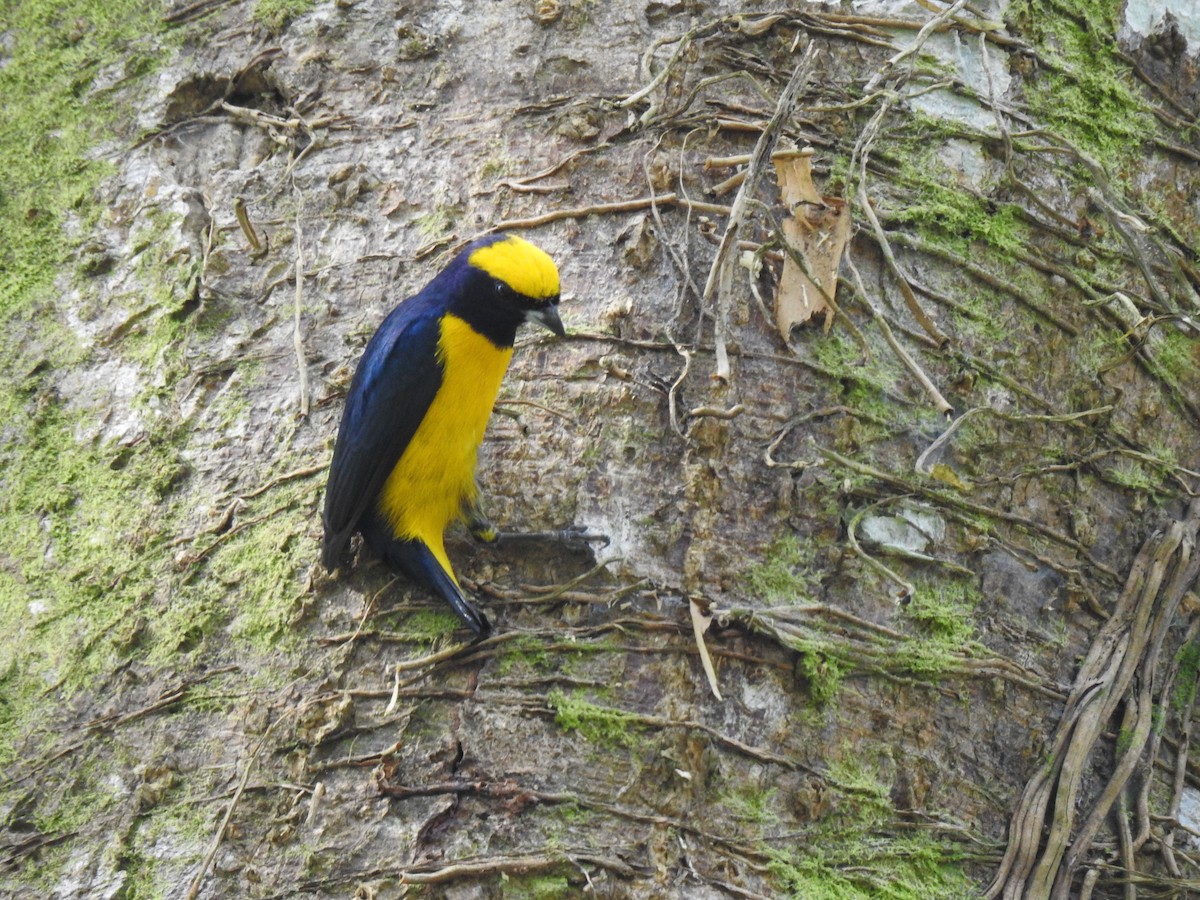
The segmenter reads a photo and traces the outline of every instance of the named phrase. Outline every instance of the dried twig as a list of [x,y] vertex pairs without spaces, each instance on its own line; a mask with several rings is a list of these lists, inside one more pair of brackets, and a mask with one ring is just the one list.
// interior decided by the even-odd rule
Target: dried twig
[[689,598],[689,609],[693,632],[702,666],[713,694],[718,701],[723,701],[713,663],[704,639],[704,633],[708,630],[713,618],[710,612],[705,610],[697,599]]
[[868,309],[876,323],[884,334],[885,339],[896,355],[930,397],[939,413],[949,417],[953,415],[953,408],[912,356],[901,346],[884,317],[869,298],[859,273],[851,258],[847,258],[847,262],[854,281],[857,297]]
[[923,310],[912,288],[897,262],[889,241],[872,206],[864,184],[860,188],[858,201],[872,229],[887,266],[892,273],[907,307],[919,325],[939,346],[947,343],[949,339]]
[[[674,68],[693,41],[724,27],[726,19],[718,19],[692,29],[681,35],[670,36],[654,41],[643,56],[641,65],[643,78],[650,79],[643,87],[615,104],[618,109],[626,109],[648,98],[669,76]],[[657,73],[652,75],[651,68],[654,56],[658,49],[673,43],[678,44],[667,62]],[[659,103],[651,100],[648,107],[639,118],[639,124],[644,126],[653,120],[657,114]]]
[[817,52],[815,44],[810,43],[779,98],[772,118],[760,135],[747,168],[745,179],[735,198],[703,292],[706,305],[715,300],[714,341],[716,348],[716,378],[728,382],[731,370],[726,345],[726,333],[733,271],[731,257],[744,216],[757,190],[758,184],[779,134],[785,122],[789,120],[799,93],[806,84]]
[[[519,191],[528,191],[533,190],[533,182],[552,176],[581,156],[610,148],[610,143],[602,142],[579,149],[547,167],[533,174],[526,176],[506,178],[497,182],[496,187],[504,186]],[[556,185],[555,189],[562,187],[562,185]]]
[[220,675],[239,670],[239,666],[231,664],[216,668],[190,679],[183,680],[176,686],[166,689],[151,703],[120,715],[114,713],[96,718],[83,724],[82,728],[86,733],[84,737],[75,740],[33,764],[28,770],[9,776],[12,783],[18,783],[32,777],[52,764],[82,749],[87,737],[110,732],[119,727],[165,709],[186,698],[194,687]]
[[504,220],[496,224],[492,230],[499,231],[530,229],[566,219],[584,218],[591,215],[631,212],[652,208],[656,205],[667,206],[682,206],[692,210],[725,216],[731,212],[730,207],[696,201],[682,200],[678,194],[672,192],[631,200],[592,204],[587,206],[554,210],[544,213],[519,219]]
[[683,364],[679,374],[668,390],[668,404],[669,416],[672,427],[680,437],[686,437],[686,429],[679,416],[678,403],[678,392],[688,375],[693,355],[691,351],[677,346],[677,351],[683,359]]
[[1045,536],[1069,548],[1084,558],[1095,571],[1116,582],[1119,576],[1113,568],[1096,558],[1085,545],[1075,538],[1061,531],[1030,518],[1009,511],[992,508],[970,501],[959,495],[934,489],[923,484],[911,484],[894,473],[888,472],[850,458],[824,447],[818,447],[818,452],[828,461],[876,479],[901,490],[920,494],[935,503],[971,514],[993,518]]
[[306,356],[304,348],[301,316],[303,305],[304,262],[303,249],[302,213],[298,210],[295,225],[296,233],[295,238],[296,254],[294,274],[295,285],[294,302],[293,341],[297,362],[299,401],[299,414],[301,418],[307,418],[309,411],[309,391]]
[[[1132,567],[1115,610],[1101,630],[1079,670],[1049,757],[1052,763],[1041,767],[1028,783],[1011,821],[1008,849],[986,897],[1065,900],[1071,889],[1073,876],[1141,754],[1152,721],[1150,689],[1161,645],[1181,600],[1200,572],[1200,555],[1193,553],[1200,522],[1200,501],[1194,501],[1185,520],[1174,522],[1165,534],[1154,534],[1145,542]],[[1074,828],[1076,799],[1089,756],[1122,699],[1132,709],[1130,743],[1119,760],[1111,778],[1077,833]],[[1131,684],[1136,686],[1137,696],[1126,696]],[[1045,817],[1052,808],[1054,812],[1048,824]]]
[[265,254],[268,248],[260,239],[249,218],[244,201],[241,197],[236,197],[233,202],[233,208],[238,223],[251,248],[251,258],[257,258]]
[[913,598],[916,594],[915,586],[886,565],[865,552],[858,541],[857,532],[859,523],[867,513],[883,504],[892,502],[896,498],[888,497],[868,505],[855,514],[847,526],[847,537],[851,547],[857,556],[871,568],[888,580],[900,586],[901,593],[891,599],[899,601]]
[[245,763],[241,778],[228,806],[197,872],[194,876],[185,895],[185,900],[195,900],[211,867],[225,835],[235,810],[248,784],[257,759],[265,747],[272,733],[278,724],[288,719],[290,716],[280,716],[269,725],[260,738],[250,756]]
[[[872,207],[867,187],[867,168],[872,145],[880,133],[885,117],[900,96],[894,90],[883,93],[880,105],[855,144],[852,165],[857,162],[858,180],[858,202],[872,228],[886,263],[895,278],[907,306],[918,323],[940,346],[949,340],[921,307],[911,287],[897,264],[886,235]],[[893,57],[872,78],[864,88],[864,93],[870,94],[876,91],[884,81],[885,74],[910,57],[918,53],[930,35],[941,27],[964,6],[966,0],[958,1],[927,22],[918,33],[911,44]],[[897,81],[902,81],[908,76],[903,76]]]
[[288,481],[300,478],[305,478],[324,472],[327,467],[325,463],[315,465],[304,466],[270,479],[252,490],[240,495],[238,499],[247,500],[255,498]]
[[911,43],[888,60],[873,76],[864,87],[864,93],[869,93],[877,89],[887,76],[903,62],[919,53],[927,39],[936,31],[940,30],[966,4],[966,0],[957,0],[952,6],[943,10],[923,25]]

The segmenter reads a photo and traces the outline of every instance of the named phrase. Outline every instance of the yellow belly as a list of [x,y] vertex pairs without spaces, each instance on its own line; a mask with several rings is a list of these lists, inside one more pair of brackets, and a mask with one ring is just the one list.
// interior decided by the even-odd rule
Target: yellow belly
[[418,429],[384,485],[377,505],[396,537],[424,541],[451,578],[454,574],[443,549],[443,530],[462,514],[465,503],[474,497],[477,455],[501,382],[512,355],[512,348],[500,349],[458,317],[447,315],[442,320],[437,356],[443,368],[443,382]]

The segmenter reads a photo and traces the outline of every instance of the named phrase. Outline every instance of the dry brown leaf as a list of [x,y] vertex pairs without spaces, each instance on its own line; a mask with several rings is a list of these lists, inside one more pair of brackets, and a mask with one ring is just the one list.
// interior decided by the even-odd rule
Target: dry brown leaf
[[824,287],[831,298],[835,295],[840,259],[850,235],[851,219],[849,204],[841,198],[820,196],[812,182],[811,164],[812,150],[793,154],[779,154],[773,160],[784,203],[791,214],[783,223],[784,238],[807,262],[812,278],[789,256],[785,257],[776,303],[776,322],[781,335],[786,342],[793,327],[807,322],[818,314],[823,315],[826,332],[832,327],[833,314],[818,284]]

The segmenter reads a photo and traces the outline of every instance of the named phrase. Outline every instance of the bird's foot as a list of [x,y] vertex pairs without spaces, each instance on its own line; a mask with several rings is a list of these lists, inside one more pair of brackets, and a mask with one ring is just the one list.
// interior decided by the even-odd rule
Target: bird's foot
[[602,549],[610,544],[611,540],[608,535],[592,532],[587,526],[572,525],[559,530],[534,531],[530,532],[502,532],[492,529],[493,541],[551,541],[563,544],[574,549]]
[[464,511],[464,516],[467,527],[472,536],[480,543],[493,544],[500,538],[500,532],[492,522],[483,507],[482,497],[477,494],[466,507]]

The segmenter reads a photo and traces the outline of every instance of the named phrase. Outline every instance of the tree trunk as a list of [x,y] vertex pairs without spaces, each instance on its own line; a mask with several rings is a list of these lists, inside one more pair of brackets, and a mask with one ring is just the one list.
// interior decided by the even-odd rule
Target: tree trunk
[[[0,151],[12,181],[0,196],[4,250],[0,452],[0,760],[0,893],[62,897],[511,896],[894,898],[1180,896],[1195,883],[1200,777],[1188,754],[1200,656],[1196,596],[1200,418],[1196,32],[1186,11],[1150,22],[1111,3],[740,5],[703,2],[208,2],[160,9],[125,0],[106,13],[24,3],[1,28],[0,84],[15,109]],[[450,610],[363,553],[335,578],[318,566],[324,480],[350,374],[374,327],[474,235],[515,230],[549,251],[560,267],[567,338],[523,335],[479,459],[489,515],[506,532],[586,530],[604,541],[507,538],[487,547],[453,531],[448,555],[497,628],[474,644]]]

